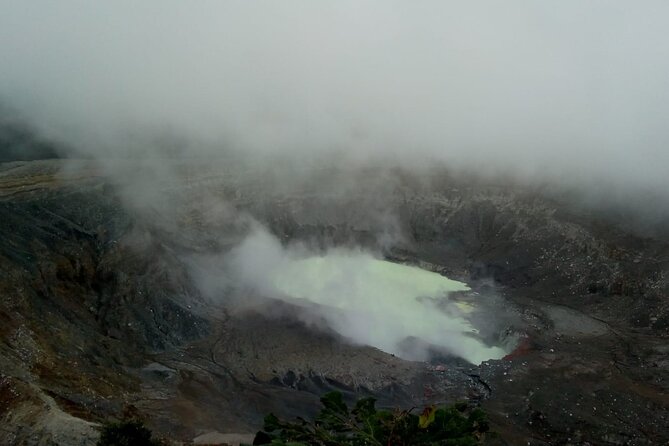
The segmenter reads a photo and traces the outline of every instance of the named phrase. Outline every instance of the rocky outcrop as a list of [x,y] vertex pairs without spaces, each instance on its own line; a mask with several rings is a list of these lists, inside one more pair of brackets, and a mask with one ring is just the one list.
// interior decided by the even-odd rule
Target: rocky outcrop
[[[419,180],[403,174],[347,173],[345,193],[340,191],[342,172],[326,170],[308,179],[286,184],[281,178],[201,167],[177,170],[188,174],[161,182],[157,201],[140,201],[96,166],[85,161],[65,170],[59,161],[0,164],[0,389],[0,442],[11,444],[70,443],[60,437],[68,425],[88,445],[95,436],[95,423],[125,414],[142,415],[157,433],[178,439],[192,439],[211,432],[248,433],[258,428],[263,414],[272,411],[285,416],[306,415],[317,408],[318,394],[336,388],[350,397],[370,393],[387,405],[413,405],[464,399],[485,404],[497,428],[511,445],[523,441],[652,444],[669,438],[666,429],[668,366],[663,358],[669,324],[668,240],[639,237],[575,206],[515,187],[471,182],[446,176]],[[318,250],[331,245],[364,245],[396,260],[412,263],[469,282],[483,300],[515,310],[515,316],[491,324],[490,337],[522,333],[522,347],[503,361],[491,361],[478,367],[453,361],[429,365],[404,361],[365,346],[352,346],[331,333],[302,324],[294,316],[294,310],[260,298],[256,307],[240,313],[225,306],[225,294],[212,301],[194,282],[188,262],[191,255],[222,255],[241,238],[251,217],[267,226],[284,241],[299,240]],[[272,318],[261,305],[273,306]]]

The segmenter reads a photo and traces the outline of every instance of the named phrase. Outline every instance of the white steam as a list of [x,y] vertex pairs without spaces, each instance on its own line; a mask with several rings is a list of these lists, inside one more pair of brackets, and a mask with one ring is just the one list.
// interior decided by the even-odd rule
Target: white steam
[[269,297],[282,299],[307,310],[311,320],[316,318],[325,321],[328,327],[353,343],[372,346],[410,360],[426,360],[430,351],[451,354],[477,364],[490,358],[499,359],[507,353],[504,349],[485,345],[476,335],[477,331],[467,319],[467,314],[475,309],[469,305],[449,299],[449,292],[469,290],[465,284],[448,279],[435,273],[378,259],[366,252],[346,249],[333,249],[319,255],[312,254],[300,247],[284,249],[277,239],[261,227],[257,227],[242,243],[226,256],[225,275],[238,285]]
[[256,1],[237,0],[188,2],[168,0],[90,2],[83,0],[0,0],[0,95],[48,135],[78,147],[84,153],[98,156],[143,155],[156,151],[193,157],[232,149],[252,158],[272,154],[299,160],[335,152],[354,160],[386,158],[405,165],[439,160],[457,168],[507,172],[513,176],[572,183],[600,184],[607,194],[634,187],[666,194],[669,134],[666,123],[669,112],[669,40],[665,36],[669,2],[655,0],[634,3],[620,0],[502,1],[357,1],[315,2],[310,0]]
[[[318,183],[323,160],[347,170],[384,163],[410,168],[445,164],[453,170],[474,171],[575,186],[581,195],[594,194],[644,207],[653,193],[669,203],[669,40],[666,35],[669,1],[655,0],[634,3],[621,0],[500,1],[494,0],[449,1],[339,0],[333,3],[309,0],[262,1],[90,0],[0,0],[0,108],[6,103],[37,128],[41,135],[72,146],[81,154],[101,159],[109,172],[122,184],[124,201],[148,215],[161,210],[165,226],[174,222],[179,204],[167,199],[166,191],[183,188],[188,173],[171,163],[175,157],[226,168],[224,178],[247,176],[242,168],[269,164],[280,186],[304,177]],[[355,340],[396,352],[403,337],[416,336],[466,358],[479,347],[463,347],[474,342],[460,314],[447,319],[425,305],[414,305],[408,290],[392,298],[392,305],[381,304],[392,292],[374,293],[386,276],[373,270],[374,259],[362,253],[332,251],[326,258],[308,260],[306,250],[285,250],[271,235],[260,232],[235,249],[227,260],[209,259],[237,282],[265,294],[313,300],[333,328]],[[234,219],[235,210],[216,195],[202,197],[202,206],[209,209],[205,219],[221,225]],[[364,196],[373,211],[379,195],[344,177],[330,186],[332,194]],[[234,191],[252,204],[268,174]],[[215,288],[222,279],[218,274],[203,274],[199,285]],[[386,217],[388,238],[396,238],[399,229]],[[371,320],[385,333],[378,337],[364,327]],[[137,170],[134,158],[145,159],[149,174]],[[421,288],[407,269],[392,276],[408,275],[406,282]],[[362,311],[355,316],[347,310],[355,303]],[[239,163],[220,162],[222,152]],[[305,279],[311,272],[329,280]],[[429,333],[417,320],[430,321]],[[399,322],[411,320],[406,329]]]

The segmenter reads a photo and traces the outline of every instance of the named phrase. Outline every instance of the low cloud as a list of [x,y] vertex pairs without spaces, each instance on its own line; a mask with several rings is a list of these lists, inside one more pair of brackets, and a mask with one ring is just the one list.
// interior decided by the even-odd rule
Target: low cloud
[[190,4],[174,0],[135,3],[125,0],[101,3],[80,0],[15,2],[3,0],[0,18],[0,96],[49,137],[75,147],[79,153],[104,158],[123,156],[200,157],[233,152],[250,159],[289,158],[295,161],[334,159],[357,163],[374,159],[401,165],[429,165],[437,161],[451,167],[564,184],[603,185],[603,189],[623,194],[630,189],[666,194],[669,134],[665,122],[669,112],[669,43],[665,37],[668,3],[657,0],[634,5],[622,1],[500,2],[496,1],[448,2],[342,1],[329,4],[294,0],[282,2],[206,1]]

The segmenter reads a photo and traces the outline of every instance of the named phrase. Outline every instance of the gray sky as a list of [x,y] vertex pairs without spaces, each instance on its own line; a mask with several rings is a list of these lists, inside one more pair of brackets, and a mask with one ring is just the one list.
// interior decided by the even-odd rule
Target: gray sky
[[457,167],[497,169],[528,177],[607,180],[617,187],[639,187],[662,191],[669,187],[669,1],[650,0],[470,1],[237,1],[117,0],[104,2],[58,0],[0,0],[0,98],[23,113],[46,133],[92,152],[106,155],[119,150],[148,150],[154,135],[178,136],[192,151],[224,147],[260,156],[266,153],[294,156],[342,151],[354,159],[382,156],[405,162],[437,159]]

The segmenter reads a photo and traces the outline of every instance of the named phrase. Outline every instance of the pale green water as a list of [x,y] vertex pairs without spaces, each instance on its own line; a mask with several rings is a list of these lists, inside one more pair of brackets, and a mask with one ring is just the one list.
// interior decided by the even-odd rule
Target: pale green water
[[[334,330],[358,343],[372,346],[407,359],[426,359],[426,351],[420,347],[402,347],[402,341],[408,338],[416,338],[445,349],[455,355],[477,364],[485,360],[501,358],[507,353],[501,348],[486,346],[473,335],[477,332],[466,319],[466,314],[473,308],[448,301],[448,292],[469,290],[467,285],[428,271],[377,259],[363,252],[333,251],[324,256],[282,261],[271,273],[271,280],[278,291],[284,295],[320,304],[319,311]],[[442,304],[437,308],[437,301]]]

